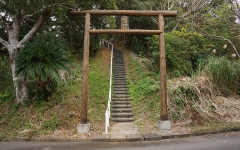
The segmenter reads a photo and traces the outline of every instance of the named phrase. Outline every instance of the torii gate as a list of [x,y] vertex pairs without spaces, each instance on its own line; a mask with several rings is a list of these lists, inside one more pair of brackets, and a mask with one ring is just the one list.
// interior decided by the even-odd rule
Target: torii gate
[[[164,130],[171,130],[171,124],[168,119],[167,106],[167,90],[166,67],[165,49],[164,30],[164,22],[163,17],[176,17],[178,11],[150,11],[128,10],[85,10],[83,11],[71,11],[71,15],[86,15],[85,20],[84,43],[83,67],[82,93],[81,122],[77,127],[79,133],[85,133],[89,132],[90,126],[87,122],[87,117],[88,91],[88,79],[89,57],[89,43],[90,39],[89,34],[142,34],[155,35],[159,35],[159,42],[160,64],[160,120],[158,124],[159,125],[159,129]],[[136,16],[158,16],[158,22],[159,30],[153,30],[127,29],[98,29],[90,30],[90,15],[113,15]]]

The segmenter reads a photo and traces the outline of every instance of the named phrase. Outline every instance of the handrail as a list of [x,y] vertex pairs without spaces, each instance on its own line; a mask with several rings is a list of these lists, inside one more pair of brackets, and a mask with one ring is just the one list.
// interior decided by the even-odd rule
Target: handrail
[[107,108],[105,114],[105,133],[108,134],[109,121],[110,117],[110,111],[111,99],[112,95],[111,97],[112,91],[112,75],[113,59],[113,44],[108,41],[107,41],[103,39],[104,40],[100,41],[100,45],[104,45],[106,43],[109,50],[110,48],[110,44],[111,46],[111,59],[110,74],[110,81],[109,92],[108,103]]

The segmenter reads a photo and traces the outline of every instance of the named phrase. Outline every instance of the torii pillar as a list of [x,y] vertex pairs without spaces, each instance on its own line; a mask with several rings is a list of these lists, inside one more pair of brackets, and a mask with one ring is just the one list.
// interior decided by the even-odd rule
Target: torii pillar
[[171,130],[171,123],[169,119],[168,121],[167,104],[167,85],[166,68],[166,62],[165,47],[164,30],[164,21],[163,16],[161,13],[158,18],[159,31],[160,30],[164,31],[159,35],[159,46],[160,64],[160,119],[158,123],[158,126],[160,130]]

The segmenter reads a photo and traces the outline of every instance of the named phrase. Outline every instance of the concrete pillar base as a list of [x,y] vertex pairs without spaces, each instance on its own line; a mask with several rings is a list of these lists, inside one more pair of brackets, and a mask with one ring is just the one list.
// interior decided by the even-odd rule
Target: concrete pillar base
[[89,133],[90,129],[90,123],[86,123],[88,124],[78,124],[77,127],[77,133],[80,134]]
[[165,121],[159,120],[158,123],[158,128],[161,130],[171,130],[171,124],[170,120],[163,120]]

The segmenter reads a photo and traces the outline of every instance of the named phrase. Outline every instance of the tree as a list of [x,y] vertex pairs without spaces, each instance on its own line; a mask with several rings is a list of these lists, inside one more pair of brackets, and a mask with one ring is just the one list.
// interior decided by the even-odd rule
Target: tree
[[[51,8],[53,7],[53,4],[43,5],[45,4],[41,5],[33,4],[33,1],[25,1],[27,2],[19,1],[9,1],[1,0],[0,3],[0,8],[1,12],[3,12],[0,16],[0,22],[1,28],[2,28],[7,32],[8,36],[8,41],[3,39],[4,38],[0,37],[0,41],[3,46],[7,49],[9,54],[9,58],[14,85],[16,102],[23,102],[23,100],[29,96],[27,85],[26,81],[21,77],[16,75],[15,71],[16,69],[16,63],[14,58],[17,51],[23,47],[23,43],[28,42],[33,39],[36,33],[48,18],[51,12]],[[19,33],[21,29],[21,25],[29,18],[33,17],[37,18],[38,15],[38,19],[37,19],[35,24],[24,37],[20,40],[19,39]],[[38,11],[32,11],[32,9],[36,9]],[[30,6],[33,5],[34,7]],[[26,9],[29,8],[31,9]]]
[[[181,30],[182,28],[186,28],[190,32],[196,32],[202,34],[209,39],[208,43],[212,42],[218,45],[218,51],[224,44],[230,44],[229,48],[234,51],[235,54],[240,58],[238,50],[239,46],[238,45],[238,41],[239,37],[237,34],[239,31],[239,25],[236,21],[239,15],[239,0],[178,0],[180,1],[172,0],[154,0],[142,1],[136,0],[136,7],[141,9],[148,10],[177,10],[178,12],[177,18],[172,19],[166,18],[165,21],[165,31],[177,30]],[[152,21],[157,24],[158,22],[157,18],[152,17]],[[226,50],[225,53],[219,52],[222,54],[226,54]]]
[[[37,32],[49,18],[51,13],[54,8],[65,4],[55,1],[54,2],[48,1],[33,1],[35,0],[29,1],[10,1],[0,0],[0,11],[1,9],[0,22],[1,27],[7,32],[8,37],[8,41],[0,37],[0,43],[8,50],[9,56],[10,65],[14,84],[15,94],[15,98],[16,102],[21,103],[24,99],[29,97],[29,91],[28,93],[27,83],[21,76],[17,76],[15,71],[16,67],[15,55],[18,50],[24,47],[23,44],[32,40]],[[32,19],[35,20],[35,23],[23,37],[22,39],[19,39],[20,34],[21,26],[25,25],[28,19]]]
[[237,0],[229,0],[229,2],[231,5],[231,9],[234,13],[239,21],[240,17],[240,2]]
[[[22,103],[24,99],[28,98],[29,95],[26,81],[21,76],[17,76],[15,72],[16,70],[16,65],[15,56],[16,52],[20,50],[24,47],[24,43],[31,41],[39,30],[43,25],[46,21],[52,21],[51,16],[57,17],[57,15],[59,12],[62,16],[64,12],[69,12],[69,10],[75,10],[79,8],[86,9],[84,8],[93,9],[96,5],[100,8],[106,9],[110,8],[114,5],[114,1],[108,2],[104,0],[99,1],[95,0],[90,1],[86,2],[82,0],[68,0],[64,1],[60,0],[56,0],[52,1],[48,0],[24,0],[26,1],[18,0],[11,0],[13,1],[5,0],[0,0],[0,29],[4,31],[7,35],[7,39],[0,34],[0,43],[8,50],[10,66],[12,74],[12,78],[14,83],[15,95],[15,101],[18,103]],[[28,30],[20,37],[20,32],[23,27],[28,27]],[[29,26],[28,21],[31,20],[33,24]]]

